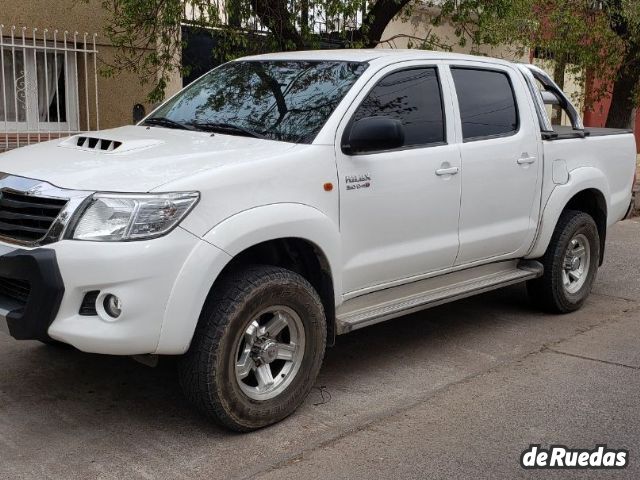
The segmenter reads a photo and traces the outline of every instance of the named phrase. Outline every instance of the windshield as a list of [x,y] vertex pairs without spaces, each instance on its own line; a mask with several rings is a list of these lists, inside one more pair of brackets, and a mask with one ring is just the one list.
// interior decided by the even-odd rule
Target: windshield
[[297,143],[311,143],[335,108],[362,73],[367,67],[367,63],[332,61],[240,61],[227,63],[207,74],[155,111],[144,123],[161,127],[193,129],[236,135],[243,135]]

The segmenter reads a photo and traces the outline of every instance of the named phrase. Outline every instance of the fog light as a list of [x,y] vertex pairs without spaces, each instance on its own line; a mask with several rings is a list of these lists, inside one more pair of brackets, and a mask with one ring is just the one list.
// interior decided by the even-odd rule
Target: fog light
[[114,318],[118,318],[122,311],[122,307],[120,299],[116,296],[112,294],[109,294],[104,297],[103,305],[106,313],[110,316]]

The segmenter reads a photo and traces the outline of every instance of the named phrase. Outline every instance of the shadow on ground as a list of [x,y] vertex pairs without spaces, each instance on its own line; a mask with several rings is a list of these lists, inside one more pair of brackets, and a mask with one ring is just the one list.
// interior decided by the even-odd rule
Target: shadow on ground
[[0,477],[105,478],[139,477],[190,478],[201,476],[235,477],[255,473],[318,443],[393,412],[425,400],[440,389],[470,377],[511,359],[540,349],[542,345],[569,337],[628,307],[626,300],[608,299],[605,303],[594,296],[582,313],[559,317],[537,313],[528,303],[524,286],[516,286],[384,323],[338,338],[337,345],[329,350],[316,387],[296,414],[278,425],[247,435],[237,435],[220,429],[191,409],[178,388],[175,359],[165,359],[155,370],[125,358],[85,354],[70,348],[45,346],[30,342],[19,343],[7,338],[0,339]]

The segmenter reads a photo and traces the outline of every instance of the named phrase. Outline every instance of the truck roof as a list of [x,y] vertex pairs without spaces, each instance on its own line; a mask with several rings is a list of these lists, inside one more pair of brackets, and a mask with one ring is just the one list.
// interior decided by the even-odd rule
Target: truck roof
[[495,58],[429,50],[376,48],[377,49],[344,49],[310,50],[272,53],[243,57],[238,60],[322,60],[367,62],[378,59],[392,63],[401,60],[461,60],[486,61],[499,64],[511,64],[512,62]]

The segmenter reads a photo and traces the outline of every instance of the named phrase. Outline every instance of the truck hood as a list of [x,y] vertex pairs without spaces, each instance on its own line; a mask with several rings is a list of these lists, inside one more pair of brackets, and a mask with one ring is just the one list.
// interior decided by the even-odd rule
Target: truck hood
[[295,148],[295,144],[237,136],[152,127],[127,126],[114,129],[88,133],[28,146],[0,154],[0,172],[46,181],[58,187],[81,190],[123,192],[147,192],[184,177],[191,176],[199,172],[235,163],[256,161],[279,155],[288,150]]

